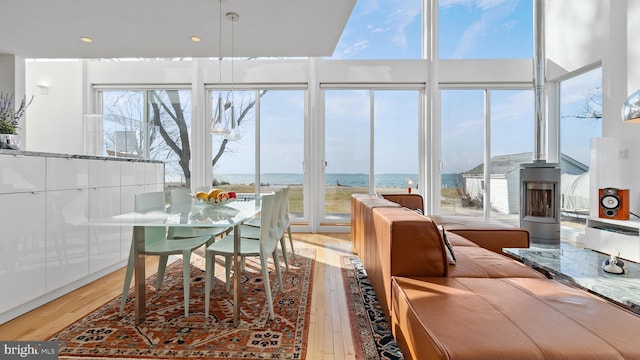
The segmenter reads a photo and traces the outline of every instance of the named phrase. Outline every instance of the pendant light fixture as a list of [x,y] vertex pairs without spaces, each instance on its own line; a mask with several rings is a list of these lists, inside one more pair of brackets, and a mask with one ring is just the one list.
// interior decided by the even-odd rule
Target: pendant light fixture
[[234,41],[235,43],[234,34],[234,23],[239,20],[239,15],[234,12],[229,12],[225,15],[231,22],[231,98],[230,111],[231,119],[230,117],[231,127],[229,132],[226,136],[227,139],[232,140],[240,140],[240,135],[237,128],[237,124],[235,114],[234,91]]
[[637,90],[627,98],[623,105],[622,112],[622,118],[624,122],[629,123],[640,123],[640,90]]
[[219,62],[219,85],[218,94],[217,105],[214,112],[214,116],[212,120],[211,128],[210,132],[217,135],[226,136],[230,133],[230,131],[224,117],[225,108],[222,96],[222,58],[223,60],[222,51],[222,2],[225,0],[219,0]]

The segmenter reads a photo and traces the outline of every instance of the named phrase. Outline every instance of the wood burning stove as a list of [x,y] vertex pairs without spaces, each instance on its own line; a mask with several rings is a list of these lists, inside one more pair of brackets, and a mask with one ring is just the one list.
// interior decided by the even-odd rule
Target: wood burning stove
[[544,161],[532,162],[534,163],[522,164],[520,170],[521,194],[520,227],[529,231],[531,241],[536,243],[553,244],[559,244],[560,240],[560,169],[557,163],[548,163]]

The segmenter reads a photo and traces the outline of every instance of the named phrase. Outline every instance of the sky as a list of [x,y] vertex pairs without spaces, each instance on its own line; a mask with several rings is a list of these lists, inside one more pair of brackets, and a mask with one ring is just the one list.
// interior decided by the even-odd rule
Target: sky
[[[532,0],[441,0],[439,4],[439,55],[444,59],[531,58],[533,53]],[[421,59],[421,0],[358,0],[331,59]],[[361,130],[369,126],[369,92],[362,90],[326,90],[325,120],[327,173],[356,172],[369,172],[369,136]],[[374,148],[387,149],[374,153],[375,173],[417,173],[418,96],[416,91],[408,90],[397,96],[387,91],[375,93]],[[261,146],[265,155],[260,159],[262,172],[301,173],[303,164],[304,112],[302,91],[272,92],[263,98],[269,104],[261,107]],[[442,92],[443,173],[466,171],[482,162],[483,146],[482,138],[484,116],[482,91],[447,91]],[[491,153],[495,155],[517,152],[533,151],[533,91],[525,90],[491,91],[492,135]],[[213,172],[232,174],[254,172],[254,132],[248,128],[243,139],[232,146],[232,152]],[[563,126],[562,146],[576,159],[588,164],[589,151],[588,138],[599,131],[598,124],[587,129],[577,120],[573,126]],[[565,120],[578,112],[585,94],[601,75],[596,73],[566,84],[562,100]],[[395,133],[416,133],[415,140],[397,144]],[[399,121],[393,119],[416,119]]]

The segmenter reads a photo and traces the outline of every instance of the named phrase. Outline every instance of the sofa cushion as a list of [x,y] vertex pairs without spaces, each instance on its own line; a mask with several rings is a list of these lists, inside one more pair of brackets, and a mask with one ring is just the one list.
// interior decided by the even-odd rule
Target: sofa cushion
[[495,278],[516,277],[545,278],[542,274],[523,264],[505,256],[492,252],[480,247],[460,246],[453,246],[456,256],[456,264],[449,267],[448,277],[478,277]]
[[410,278],[394,277],[392,285],[393,297],[392,330],[406,359],[521,359],[640,359],[640,342],[636,340],[640,330],[640,318],[587,293],[552,280],[529,278],[507,278],[499,279],[477,278]]
[[448,231],[446,231],[448,242],[453,246],[464,246],[475,247],[479,247],[479,245],[478,245],[470,240],[469,240],[458,234]]

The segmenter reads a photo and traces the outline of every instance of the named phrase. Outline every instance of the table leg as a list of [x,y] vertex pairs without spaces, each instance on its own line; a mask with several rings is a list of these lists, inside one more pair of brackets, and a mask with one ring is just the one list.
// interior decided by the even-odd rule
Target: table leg
[[233,323],[236,328],[239,324],[239,320],[240,308],[239,304],[240,298],[240,280],[241,258],[239,254],[240,242],[240,225],[234,225],[234,271],[233,294]]
[[138,324],[142,323],[145,319],[146,311],[145,302],[146,304],[145,293],[145,262],[144,247],[145,227],[141,226],[135,226],[133,232],[133,239],[134,243],[132,247],[134,252],[135,276],[134,280],[135,312],[135,323]]

